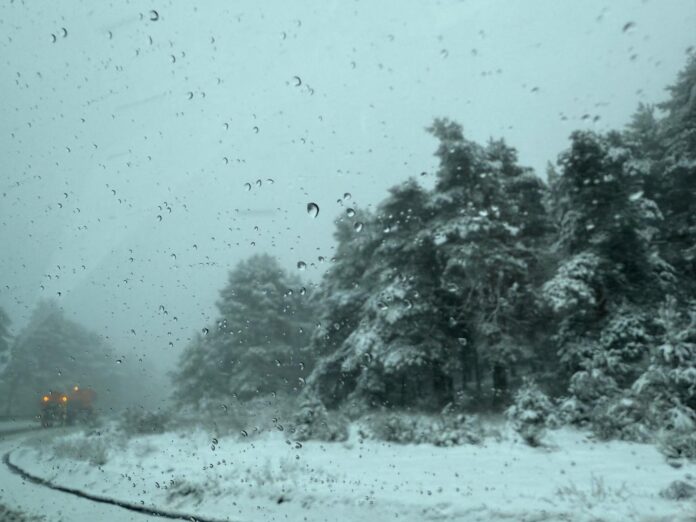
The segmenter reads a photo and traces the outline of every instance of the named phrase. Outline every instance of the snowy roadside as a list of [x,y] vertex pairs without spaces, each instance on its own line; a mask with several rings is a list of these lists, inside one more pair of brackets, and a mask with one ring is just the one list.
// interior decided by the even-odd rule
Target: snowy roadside
[[221,520],[334,520],[393,519],[403,520],[532,521],[550,520],[597,521],[684,521],[696,519],[695,500],[673,501],[658,496],[673,480],[687,480],[696,475],[694,463],[674,470],[652,446],[625,442],[592,442],[581,432],[564,429],[549,433],[547,448],[531,448],[508,436],[499,441],[487,440],[485,444],[444,448],[427,445],[400,445],[360,439],[354,434],[348,443],[290,442],[279,433],[244,438],[230,437],[214,439],[202,431],[122,438],[109,431],[98,435],[71,434],[44,445],[17,449],[10,460],[29,472],[50,481],[98,495],[171,511],[178,511]]
[[27,418],[23,419],[9,420],[4,420],[0,421],[0,435],[8,433],[14,433],[19,431],[32,429],[41,427],[37,419],[33,418]]

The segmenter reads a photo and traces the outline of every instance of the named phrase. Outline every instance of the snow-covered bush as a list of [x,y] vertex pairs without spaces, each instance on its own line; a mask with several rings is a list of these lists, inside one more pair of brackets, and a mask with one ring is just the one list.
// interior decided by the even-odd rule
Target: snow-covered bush
[[593,410],[590,426],[595,436],[602,440],[618,439],[642,442],[646,442],[652,438],[649,428],[644,424],[645,410],[644,404],[629,397],[620,397],[615,399],[604,401]]
[[560,407],[560,414],[564,422],[572,424],[579,424],[584,425],[592,421],[597,406],[611,397],[616,397],[619,392],[618,387],[614,379],[598,368],[578,371],[571,378],[569,388],[570,397],[563,401]]
[[316,398],[311,396],[306,398],[300,406],[299,412],[295,415],[292,438],[301,441],[311,440],[332,441],[345,441],[348,437],[348,424],[346,419],[339,413],[334,411],[329,412],[321,401]]
[[692,459],[696,459],[696,415],[693,410],[681,404],[677,404],[662,412],[660,416],[661,425],[658,434],[658,447],[663,454],[671,459],[685,458]]
[[59,438],[54,442],[51,449],[53,455],[59,458],[69,459],[83,461],[87,462],[94,466],[102,466],[107,463],[110,444],[110,440],[106,437],[96,435],[90,436],[80,435]]
[[365,417],[362,421],[361,434],[368,438],[404,444],[432,444],[438,446],[451,446],[467,444],[477,444],[483,441],[485,434],[482,426],[476,417],[461,414],[445,416],[443,415],[437,416],[421,414],[413,414],[400,412],[392,413],[374,413]]
[[526,381],[518,390],[515,395],[513,405],[508,408],[505,413],[512,426],[525,442],[531,446],[539,446],[547,425],[547,421],[553,412],[553,405],[545,393],[533,381]]
[[119,427],[121,431],[128,435],[137,435],[158,434],[166,432],[169,418],[169,414],[160,411],[154,412],[137,409],[128,409],[123,414],[120,420]]
[[675,480],[666,488],[659,492],[661,497],[671,500],[675,500],[679,501],[694,498],[696,497],[696,485],[680,480]]
[[193,502],[194,505],[199,505],[205,497],[208,489],[203,485],[184,479],[173,479],[170,483],[166,485],[165,489],[168,489],[167,496],[167,502],[171,504],[178,504],[184,502],[184,501],[188,503]]
[[4,522],[39,522],[47,520],[42,516],[32,516],[24,514],[18,511],[13,510],[2,504],[0,504],[0,519]]

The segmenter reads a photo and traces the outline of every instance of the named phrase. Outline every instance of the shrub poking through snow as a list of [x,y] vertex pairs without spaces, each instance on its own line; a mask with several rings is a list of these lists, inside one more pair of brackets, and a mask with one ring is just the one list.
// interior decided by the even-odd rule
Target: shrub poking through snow
[[545,432],[547,420],[551,416],[553,409],[553,405],[545,393],[532,381],[526,381],[518,390],[515,395],[513,405],[506,410],[506,417],[511,423],[516,432],[520,435],[525,442],[531,446],[537,446],[541,444],[541,439]]
[[477,418],[461,414],[436,416],[421,414],[409,414],[401,412],[400,413],[372,414],[363,419],[361,433],[364,437],[403,444],[432,444],[438,446],[453,446],[467,444],[480,444],[484,438],[484,431]]
[[301,403],[299,412],[295,418],[295,429],[292,438],[301,441],[311,440],[332,441],[345,441],[348,437],[348,428],[347,421],[338,413],[329,413],[323,403],[315,397],[308,397],[305,401]]
[[696,497],[696,486],[687,482],[680,480],[672,481],[669,486],[660,492],[661,497],[671,500],[684,500],[694,498]]
[[102,466],[106,464],[108,460],[108,449],[111,442],[100,436],[88,436],[76,435],[78,436],[59,438],[53,444],[53,453],[56,457],[83,461],[88,462],[94,466]]
[[151,412],[143,410],[136,410],[130,409],[125,411],[121,419],[120,426],[121,430],[128,435],[136,435],[159,434],[164,433],[167,429],[167,424],[169,417],[165,412]]
[[647,442],[652,439],[650,430],[646,427],[643,421],[645,413],[645,405],[632,398],[620,397],[605,400],[594,409],[591,424],[591,429],[595,436],[601,440],[619,439],[640,442]]

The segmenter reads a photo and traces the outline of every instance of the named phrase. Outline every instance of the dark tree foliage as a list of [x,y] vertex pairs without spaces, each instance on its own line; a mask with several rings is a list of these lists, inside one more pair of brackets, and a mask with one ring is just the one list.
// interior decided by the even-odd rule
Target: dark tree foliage
[[[438,119],[429,130],[441,142],[436,154],[441,161],[435,190],[427,191],[412,179],[392,189],[368,224],[367,234],[340,234],[336,266],[326,274],[323,287],[326,330],[313,339],[319,353],[327,349],[327,340],[333,351],[322,358],[310,380],[310,389],[332,408],[346,401],[364,403],[369,407],[440,408],[468,392],[500,401],[507,392],[512,368],[531,364],[535,356],[528,347],[541,311],[534,289],[542,279],[544,248],[551,230],[544,205],[546,186],[527,169],[518,166],[516,152],[499,140],[483,147],[464,139],[460,125]],[[349,321],[343,312],[350,308]]]
[[[373,213],[354,208],[336,220],[336,253],[316,293],[316,317],[312,322],[308,301],[285,291],[301,283],[289,280],[269,258],[256,258],[235,268],[219,302],[220,321],[207,335],[198,335],[184,355],[177,382],[193,401],[233,394],[244,398],[295,384],[298,359],[309,360],[305,402],[327,419],[329,410],[341,408],[351,415],[374,409],[451,411],[455,408],[498,409],[518,398],[510,411],[520,426],[533,417],[532,440],[536,440],[556,400],[561,406],[553,418],[590,425],[599,436],[645,439],[648,431],[663,428],[672,431],[669,453],[696,456],[696,341],[694,337],[696,273],[696,57],[691,57],[669,92],[669,99],[655,107],[642,104],[621,132],[574,131],[556,166],[548,166],[548,185],[518,162],[516,151],[500,139],[482,145],[466,139],[461,125],[443,118],[427,129],[438,140],[435,187],[427,189],[411,178],[392,188]],[[530,411],[543,403],[543,416]]]

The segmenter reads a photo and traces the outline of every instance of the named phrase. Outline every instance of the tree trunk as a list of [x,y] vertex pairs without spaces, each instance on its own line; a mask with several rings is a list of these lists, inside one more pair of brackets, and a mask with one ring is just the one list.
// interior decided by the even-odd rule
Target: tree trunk
[[507,396],[508,388],[507,375],[505,366],[500,363],[496,363],[493,367],[492,377],[493,383],[493,389],[494,393],[493,402],[494,407],[500,407],[504,402]]
[[481,372],[480,368],[480,364],[478,355],[478,351],[476,347],[472,347],[472,351],[471,352],[473,361],[474,375],[476,383],[476,392],[478,396],[481,396],[482,392]]

